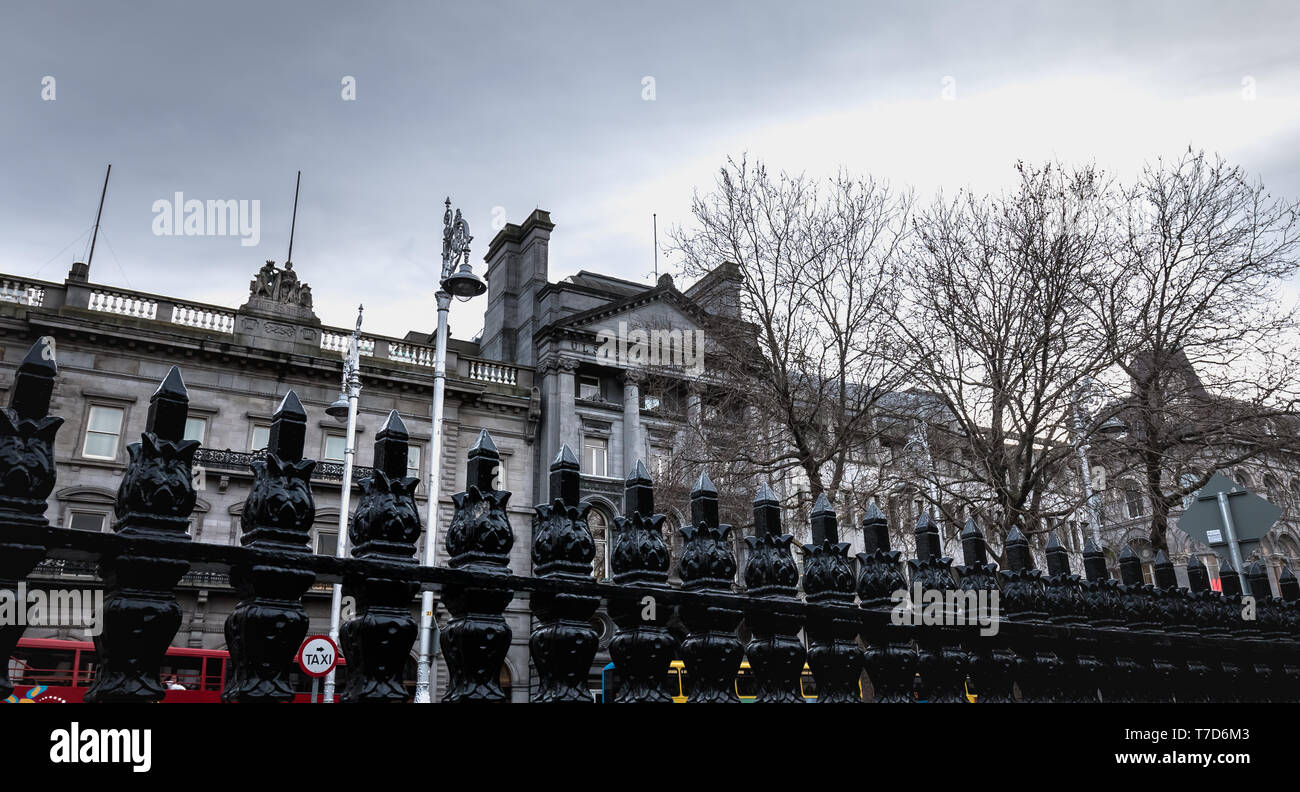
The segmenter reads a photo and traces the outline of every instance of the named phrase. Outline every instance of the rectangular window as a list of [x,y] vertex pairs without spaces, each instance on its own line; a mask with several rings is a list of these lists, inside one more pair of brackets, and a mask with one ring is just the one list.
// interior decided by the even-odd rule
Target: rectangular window
[[406,476],[411,477],[420,478],[420,469],[421,447],[417,445],[408,445],[407,471]]
[[661,405],[661,401],[659,397],[654,395],[646,395],[644,398],[644,409],[650,411],[658,409]]
[[108,516],[102,513],[74,511],[69,514],[68,528],[75,530],[81,530],[97,532],[103,532]]
[[197,440],[201,445],[205,443],[207,419],[203,418],[189,417],[186,421],[185,431],[183,439],[188,440]]
[[341,435],[326,435],[324,443],[324,449],[323,460],[335,462],[343,462],[346,448],[346,438]]
[[1124,488],[1126,500],[1126,507],[1129,518],[1135,518],[1143,516],[1144,512],[1144,503],[1142,494],[1136,484],[1129,482]]
[[671,463],[671,449],[663,447],[652,447],[653,469],[652,474],[655,478],[655,480],[661,482],[666,481]]
[[331,531],[318,531],[316,541],[316,552],[318,555],[335,556],[337,552],[337,532]]
[[87,428],[83,449],[83,456],[102,459],[116,459],[124,415],[124,408],[96,405],[92,405],[89,412]]
[[253,425],[250,440],[249,451],[253,452],[267,448],[269,443],[270,425]]
[[586,376],[579,376],[579,393],[578,398],[586,400],[601,400],[601,384],[598,377]]
[[607,475],[607,458],[608,442],[605,438],[591,437],[584,437],[583,445],[584,449],[583,466],[583,472],[590,475],[603,477]]

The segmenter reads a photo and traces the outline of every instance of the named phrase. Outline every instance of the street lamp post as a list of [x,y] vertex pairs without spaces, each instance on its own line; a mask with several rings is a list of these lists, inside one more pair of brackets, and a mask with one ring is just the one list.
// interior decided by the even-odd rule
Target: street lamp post
[[[347,554],[348,522],[352,477],[355,458],[355,440],[357,409],[360,390],[359,361],[359,347],[363,305],[359,309],[355,328],[344,354],[344,363],[340,396],[325,412],[333,417],[346,422],[345,444],[336,547],[336,557],[343,560]],[[338,646],[340,625],[342,589],[341,583],[334,583],[332,589],[330,637]],[[333,703],[335,690],[335,670],[331,669],[325,680],[325,703]]]
[[[453,215],[449,197],[445,203],[442,267],[436,299],[437,305],[437,321],[432,409],[432,436],[430,445],[427,529],[422,563],[425,567],[434,565],[438,532],[444,401],[446,373],[446,351],[448,335],[448,314],[452,296],[465,300],[484,293],[488,288],[481,278],[473,273],[469,261],[471,236],[468,225],[458,208]],[[433,703],[433,679],[431,650],[434,605],[432,591],[422,591],[415,703]]]
[[[1089,514],[1094,542],[1099,549],[1103,546],[1100,513],[1097,494],[1093,489],[1089,459],[1090,445],[1087,441],[1088,435],[1083,409],[1083,402],[1086,391],[1096,386],[1095,381],[1090,378],[1083,381],[1075,393],[1073,404],[1074,420],[1077,439],[1076,445],[1080,463],[1081,477],[1084,489],[1085,500]],[[1126,429],[1121,422],[1112,417],[1107,420],[1096,430],[1103,434],[1120,434]]]

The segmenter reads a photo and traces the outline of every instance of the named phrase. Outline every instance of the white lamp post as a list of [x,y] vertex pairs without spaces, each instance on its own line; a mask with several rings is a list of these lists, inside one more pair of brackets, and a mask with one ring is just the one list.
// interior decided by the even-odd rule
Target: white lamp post
[[[1079,456],[1081,475],[1094,541],[1099,550],[1103,547],[1100,516],[1096,494],[1093,490],[1089,458],[1090,447],[1087,441],[1088,435],[1083,410],[1083,402],[1088,391],[1097,387],[1094,380],[1088,378],[1083,380],[1076,392],[1073,407],[1077,440],[1077,452]],[[1110,435],[1122,434],[1125,430],[1124,425],[1117,419],[1113,417],[1106,420],[1096,431],[1101,434]]]
[[[355,437],[357,410],[360,388],[359,365],[359,344],[363,305],[358,308],[358,316],[354,332],[344,353],[344,363],[341,392],[338,400],[328,407],[326,413],[337,419],[346,421],[345,445],[336,549],[336,557],[342,559],[347,555],[348,521],[352,478],[355,456]],[[339,638],[342,585],[336,582],[332,588],[331,616],[329,636],[337,646]],[[333,704],[335,689],[335,670],[331,669],[326,678],[324,702]]]
[[[452,296],[465,300],[485,293],[488,287],[481,278],[473,273],[469,261],[470,243],[473,239],[459,209],[453,215],[449,197],[445,203],[442,266],[439,289],[436,294],[438,316],[435,345],[434,389],[432,407],[432,436],[430,448],[427,527],[422,564],[433,567],[438,536],[438,514],[443,436],[442,429],[446,372],[446,352],[448,332],[448,314]],[[415,703],[431,703],[434,699],[431,648],[434,604],[432,591],[422,591]]]

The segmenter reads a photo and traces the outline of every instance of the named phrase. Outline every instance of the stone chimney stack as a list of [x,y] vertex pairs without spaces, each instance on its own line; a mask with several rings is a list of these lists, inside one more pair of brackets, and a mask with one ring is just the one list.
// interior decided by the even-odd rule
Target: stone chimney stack
[[509,223],[492,239],[485,257],[487,265],[488,300],[480,346],[480,355],[490,359],[530,366],[535,364],[532,337],[537,328],[537,294],[547,284],[549,238],[554,226],[547,211],[536,209],[519,225]]

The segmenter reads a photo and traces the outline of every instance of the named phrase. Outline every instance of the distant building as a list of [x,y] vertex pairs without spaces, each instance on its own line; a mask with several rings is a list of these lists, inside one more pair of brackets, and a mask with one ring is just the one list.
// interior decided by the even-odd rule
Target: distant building
[[[14,367],[37,336],[54,337],[60,371],[51,410],[67,420],[57,436],[58,482],[47,515],[53,523],[76,530],[111,531],[113,503],[127,461],[126,448],[144,429],[149,397],[173,363],[179,365],[191,398],[187,436],[204,444],[196,459],[201,485],[190,531],[197,542],[238,543],[240,514],[252,480],[248,464],[266,444],[272,413],[287,390],[294,389],[310,414],[305,456],[318,459],[313,485],[317,509],[312,539],[316,553],[334,554],[338,537],[338,509],[345,427],[324,412],[340,393],[342,354],[352,330],[323,325],[312,309],[311,290],[289,263],[280,269],[268,261],[252,279],[248,301],[238,308],[200,304],[182,299],[95,285],[84,264],[76,264],[63,284],[0,275],[0,348],[4,389],[12,385]],[[503,487],[515,491],[509,507],[517,534],[511,565],[520,571],[529,569],[532,447],[528,416],[534,411],[531,369],[478,358],[476,344],[452,338],[449,349],[441,513],[444,527],[452,514],[450,495],[463,487],[465,454],[481,428],[490,431],[503,457]],[[412,332],[402,339],[363,335],[356,462],[362,467],[371,464],[374,435],[392,409],[399,411],[413,436],[408,471],[423,480],[416,497],[423,501],[427,487],[433,352],[428,335]],[[224,575],[187,574],[177,594],[185,614],[175,645],[225,649],[224,622],[237,600]],[[529,617],[525,600],[516,600],[507,614],[515,639],[505,665],[515,700],[527,700]],[[313,632],[328,632],[330,587],[317,585],[305,598]],[[37,573],[84,585],[93,580],[93,569],[49,561]],[[82,638],[82,631],[30,628],[26,636]]]

